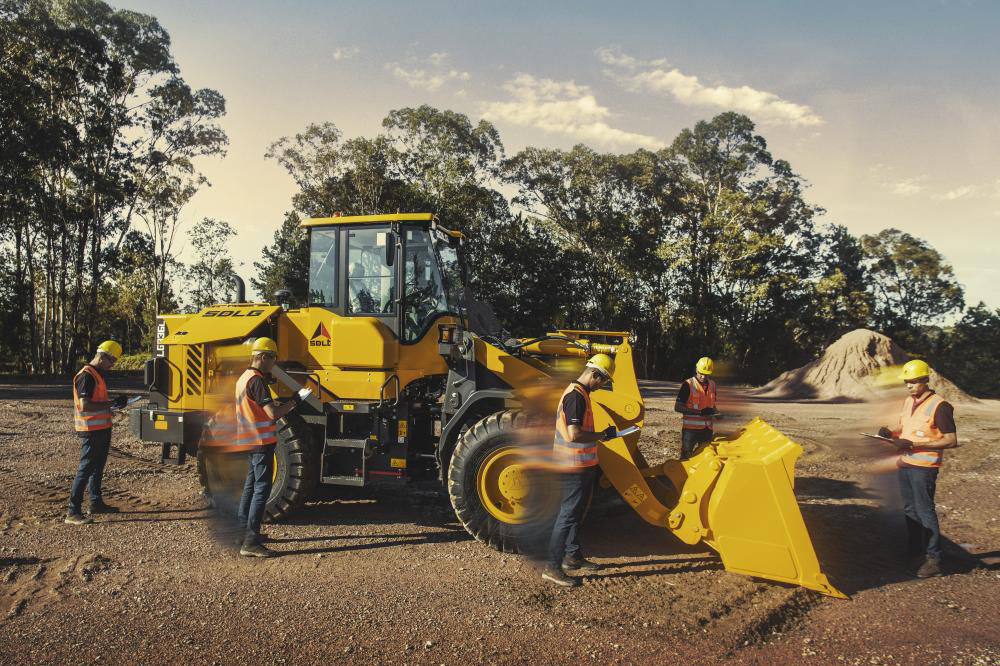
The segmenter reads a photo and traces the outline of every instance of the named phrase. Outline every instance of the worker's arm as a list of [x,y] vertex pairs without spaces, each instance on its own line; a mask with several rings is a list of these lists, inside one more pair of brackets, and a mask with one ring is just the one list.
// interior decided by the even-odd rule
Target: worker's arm
[[[573,424],[569,424],[567,428],[571,441],[577,443],[594,443],[611,438],[606,431],[596,432],[585,430],[580,426]],[[607,430],[614,430],[613,425]]]
[[103,401],[97,401],[86,398],[81,398],[82,407],[83,407],[82,411],[87,412],[103,410],[111,408],[115,404],[115,400]]
[[696,416],[701,415],[702,411],[701,409],[696,409],[690,408],[685,404],[680,401],[676,401],[674,407],[675,411],[685,415],[689,415]]
[[288,402],[276,406],[274,402],[270,402],[262,407],[268,417],[275,421],[283,417],[293,410],[297,406],[297,402],[290,400]]
[[954,448],[958,446],[956,433],[952,432],[953,433],[943,433],[941,438],[937,440],[920,444],[920,448],[931,449],[945,449]]

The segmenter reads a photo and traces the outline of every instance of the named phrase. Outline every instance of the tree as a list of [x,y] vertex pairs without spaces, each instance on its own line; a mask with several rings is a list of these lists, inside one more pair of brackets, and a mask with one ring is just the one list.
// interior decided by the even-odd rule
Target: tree
[[875,305],[874,315],[876,325],[890,335],[906,333],[933,322],[948,314],[961,310],[964,305],[964,291],[955,278],[952,267],[946,263],[941,254],[926,242],[896,229],[887,229],[875,235],[862,236],[861,241]]
[[985,304],[981,302],[975,307],[969,308],[964,315],[950,330],[938,337],[932,359],[937,370],[974,395],[985,398],[1000,398],[1000,357],[996,352],[1000,347],[1000,309],[991,312]]
[[189,230],[188,234],[196,259],[187,270],[189,310],[195,312],[214,304],[234,301],[236,294],[235,279],[235,268],[229,250],[230,241],[238,235],[235,229],[227,222],[210,218],[205,218]]
[[301,305],[308,304],[309,252],[308,235],[304,229],[300,227],[301,217],[293,212],[289,212],[275,234],[273,243],[262,250],[262,261],[253,263],[258,275],[250,279],[251,285],[262,301],[268,301],[278,289],[288,289],[292,294],[293,302]]
[[[148,223],[163,204],[162,190],[168,185],[184,192],[203,183],[192,160],[222,153],[227,139],[215,122],[225,111],[224,98],[213,90],[193,90],[182,80],[169,52],[169,36],[152,16],[112,8],[99,0],[0,0],[0,91],[5,104],[0,105],[0,240],[11,252],[15,273],[12,299],[19,315],[3,332],[18,341],[18,361],[27,371],[68,371],[76,358],[92,348],[98,331],[92,324],[104,318],[102,293],[112,271],[108,262],[120,252],[139,214]],[[158,267],[162,278],[157,298],[161,301],[167,290],[163,282],[164,268],[172,261],[161,242]],[[173,197],[178,206],[190,198],[189,194]],[[162,239],[153,223],[149,235]]]

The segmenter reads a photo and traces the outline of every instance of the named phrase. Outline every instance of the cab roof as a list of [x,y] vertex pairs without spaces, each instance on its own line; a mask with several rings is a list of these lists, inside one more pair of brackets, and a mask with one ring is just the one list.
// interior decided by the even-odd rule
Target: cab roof
[[375,224],[389,222],[416,221],[430,221],[434,218],[432,213],[393,213],[391,214],[361,215],[345,216],[337,215],[329,217],[311,218],[304,220],[300,223],[300,227],[306,227],[349,224]]

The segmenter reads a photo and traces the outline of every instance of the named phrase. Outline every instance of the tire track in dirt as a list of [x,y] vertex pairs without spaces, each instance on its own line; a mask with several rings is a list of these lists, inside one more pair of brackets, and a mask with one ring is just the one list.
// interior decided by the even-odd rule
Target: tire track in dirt
[[89,553],[66,558],[10,557],[0,557],[0,570],[4,571],[0,585],[3,592],[0,596],[0,626],[24,612],[30,606],[37,606],[40,610],[66,596],[66,588],[71,585],[89,583],[94,577],[110,568],[111,559],[97,553]]

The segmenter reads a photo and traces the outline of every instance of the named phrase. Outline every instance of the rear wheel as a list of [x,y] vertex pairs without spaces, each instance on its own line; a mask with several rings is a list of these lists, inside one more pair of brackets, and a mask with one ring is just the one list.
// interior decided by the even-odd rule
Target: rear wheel
[[[278,442],[275,448],[271,493],[266,503],[264,521],[277,522],[293,514],[311,497],[317,484],[319,474],[318,457],[307,424],[291,413],[278,421]],[[232,505],[233,512],[239,499],[247,472],[245,456],[234,454],[223,454],[211,453],[208,447],[200,447],[197,456],[199,480],[206,496],[217,506]]]
[[547,481],[548,474],[526,463],[522,446],[522,432],[527,420],[519,411],[502,411],[490,415],[475,423],[460,436],[450,461],[447,486],[450,499],[457,517],[467,531],[478,540],[504,552],[524,552],[533,550],[539,535],[544,532],[545,517],[551,514],[555,485]]
[[265,522],[277,522],[291,515],[302,506],[313,494],[319,478],[319,463],[316,449],[312,442],[310,429],[302,419],[292,413],[278,421],[278,443],[275,449],[274,473],[272,489],[265,508]]

